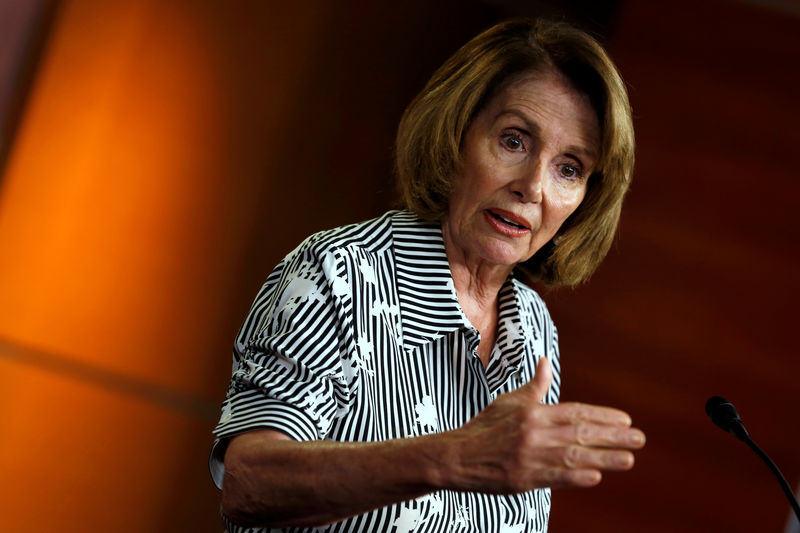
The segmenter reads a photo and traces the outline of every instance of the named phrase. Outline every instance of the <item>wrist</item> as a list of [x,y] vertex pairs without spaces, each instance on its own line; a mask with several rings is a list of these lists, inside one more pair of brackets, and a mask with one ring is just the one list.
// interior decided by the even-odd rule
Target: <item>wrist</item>
[[421,470],[424,482],[428,487],[430,491],[435,491],[456,488],[453,483],[455,468],[455,460],[454,445],[451,432],[446,432],[418,437],[419,451],[417,455],[422,461]]

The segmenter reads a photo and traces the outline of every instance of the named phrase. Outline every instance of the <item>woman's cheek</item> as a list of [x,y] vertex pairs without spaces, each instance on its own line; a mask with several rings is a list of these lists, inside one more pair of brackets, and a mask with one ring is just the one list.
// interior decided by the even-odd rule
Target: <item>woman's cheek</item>
[[564,184],[555,184],[553,192],[550,197],[550,203],[552,207],[562,210],[570,210],[570,213],[578,207],[584,198],[586,190],[585,182],[571,186],[564,186]]

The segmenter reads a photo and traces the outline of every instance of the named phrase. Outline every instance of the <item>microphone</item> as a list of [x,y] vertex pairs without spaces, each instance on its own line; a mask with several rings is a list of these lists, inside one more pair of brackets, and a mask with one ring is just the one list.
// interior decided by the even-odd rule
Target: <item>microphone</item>
[[800,507],[789,485],[780,471],[772,460],[756,444],[750,437],[742,422],[740,417],[733,404],[719,396],[712,396],[706,403],[706,413],[714,424],[724,430],[733,434],[748,445],[767,465],[779,481],[781,487],[788,499],[795,514],[800,522]]
[[747,442],[749,435],[743,425],[739,415],[732,403],[719,396],[714,396],[708,399],[705,407],[706,413],[711,419],[713,423],[722,429],[733,434],[741,440]]

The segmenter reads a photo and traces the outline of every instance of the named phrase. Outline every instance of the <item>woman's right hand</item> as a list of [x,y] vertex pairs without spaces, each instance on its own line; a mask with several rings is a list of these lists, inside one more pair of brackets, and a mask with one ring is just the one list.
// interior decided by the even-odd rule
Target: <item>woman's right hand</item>
[[531,381],[512,392],[502,395],[462,427],[446,434],[450,442],[446,484],[459,489],[495,493],[520,492],[543,487],[587,487],[599,484],[603,471],[619,471],[631,469],[635,461],[632,451],[644,447],[645,437],[643,431],[631,427],[631,417],[626,413],[616,409],[579,403],[565,403],[551,406],[540,403],[551,385],[552,373],[547,358],[542,358]]

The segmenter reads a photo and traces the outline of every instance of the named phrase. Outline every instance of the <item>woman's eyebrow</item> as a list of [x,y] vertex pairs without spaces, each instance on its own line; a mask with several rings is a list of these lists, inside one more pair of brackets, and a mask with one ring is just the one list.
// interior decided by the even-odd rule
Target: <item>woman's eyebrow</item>
[[566,147],[565,154],[580,159],[585,158],[590,160],[593,162],[597,161],[598,157],[595,151],[580,146],[573,145]]
[[540,126],[534,122],[525,114],[515,109],[511,108],[509,109],[504,109],[499,112],[495,118],[495,121],[499,119],[505,115],[512,115],[518,118],[524,122],[526,128],[530,134],[534,135],[538,135],[541,130]]

